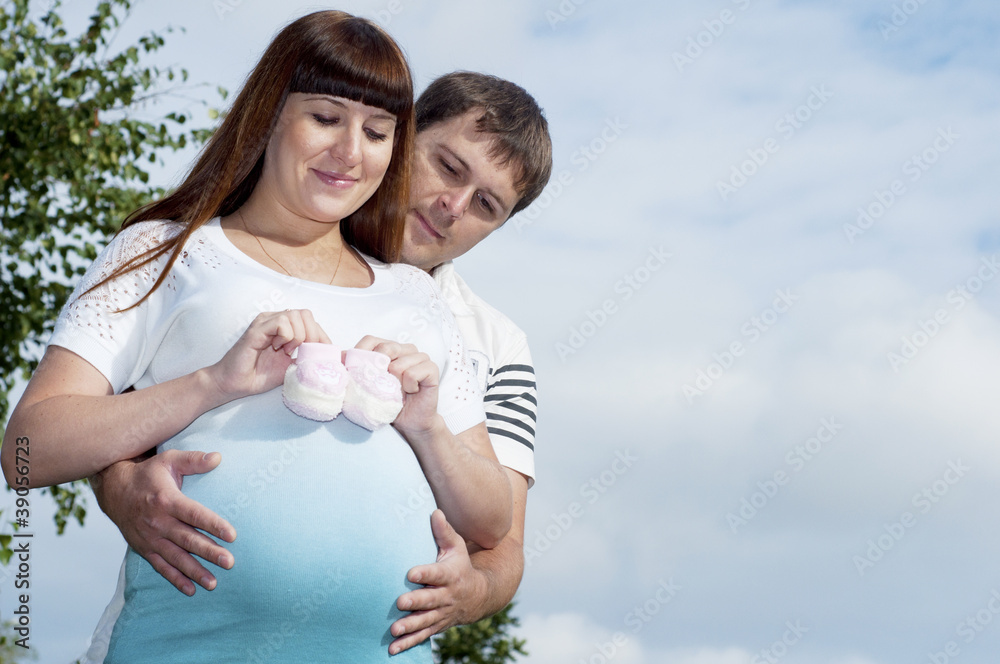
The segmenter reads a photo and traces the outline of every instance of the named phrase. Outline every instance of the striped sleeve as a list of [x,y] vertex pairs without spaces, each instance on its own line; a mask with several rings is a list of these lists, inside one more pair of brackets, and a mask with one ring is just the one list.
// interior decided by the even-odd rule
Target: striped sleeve
[[488,430],[494,449],[501,464],[525,475],[529,480],[529,487],[534,481],[534,443],[536,422],[537,398],[534,370],[526,349],[524,353],[529,363],[507,364],[497,367],[490,375],[484,399]]

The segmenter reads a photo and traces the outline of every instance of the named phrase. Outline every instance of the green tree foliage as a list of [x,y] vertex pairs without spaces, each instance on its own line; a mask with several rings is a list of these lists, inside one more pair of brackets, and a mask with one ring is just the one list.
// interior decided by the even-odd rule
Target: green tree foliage
[[25,648],[17,644],[17,640],[24,638],[15,631],[16,624],[12,621],[6,620],[0,624],[0,664],[12,664],[22,662],[35,661],[38,657],[38,653],[33,647]]
[[515,603],[511,603],[500,612],[470,625],[454,627],[437,636],[433,645],[435,660],[438,664],[503,664],[515,660],[515,654],[526,655],[524,640],[511,636],[507,633],[509,628],[518,626],[519,620],[510,614]]
[[[0,0],[0,276],[0,423],[9,415],[9,392],[18,375],[27,379],[37,364],[43,342],[51,332],[55,318],[75,284],[96,255],[99,247],[117,230],[126,215],[162,191],[149,185],[149,166],[162,163],[162,155],[208,139],[209,129],[184,129],[189,114],[170,113],[153,123],[136,117],[141,108],[153,98],[170,94],[187,79],[187,71],[147,66],[141,60],[163,46],[164,38],[154,32],[119,50],[112,42],[131,7],[131,0],[100,1],[81,35],[69,36],[58,11],[58,0],[40,9],[27,0]],[[55,521],[60,534],[71,517],[82,524],[86,513],[81,482],[46,489],[57,502]]]

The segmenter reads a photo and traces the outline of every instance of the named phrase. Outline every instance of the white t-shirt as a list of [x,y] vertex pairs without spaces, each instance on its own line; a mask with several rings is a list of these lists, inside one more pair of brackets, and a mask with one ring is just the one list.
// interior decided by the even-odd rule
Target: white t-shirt
[[[219,450],[225,462],[211,474],[185,479],[184,492],[228,518],[238,530],[239,569],[219,571],[220,588],[199,598],[184,598],[135,554],[129,554],[125,597],[133,597],[121,613],[154,630],[169,630],[174,620],[143,622],[142,597],[181,607],[163,614],[208,624],[242,602],[283,615],[289,613],[272,599],[302,597],[313,582],[308,573],[336,560],[341,573],[334,579],[338,602],[323,603],[325,614],[309,614],[356,634],[383,633],[392,622],[395,598],[410,588],[403,582],[408,568],[433,560],[434,546],[426,516],[434,507],[432,500],[416,507],[422,518],[395,518],[395,510],[416,495],[426,495],[426,481],[407,445],[390,426],[371,435],[341,418],[324,425],[299,418],[282,406],[278,389],[209,411],[160,448]],[[181,229],[171,222],[146,222],[124,229],[99,256],[61,314],[49,344],[66,347],[84,358],[106,376],[116,393],[134,384],[138,390],[186,374],[220,360],[259,312],[307,307],[337,346],[349,349],[366,333],[395,340],[405,334],[440,367],[439,412],[456,434],[484,420],[482,396],[453,317],[431,277],[413,267],[369,262],[375,281],[367,288],[341,288],[290,278],[253,261],[229,242],[216,218],[194,233],[160,287],[138,307],[116,314],[148,292],[162,270],[166,257],[81,296],[83,291],[129,259]],[[86,661],[103,661],[123,602],[116,596],[97,629]],[[267,632],[243,618],[218,631],[230,635],[239,628],[243,639],[233,653],[246,661],[264,651],[252,639]],[[321,630],[295,622],[297,655],[310,659],[308,642],[321,649],[325,641]],[[273,523],[283,523],[281,551],[296,551],[293,559],[273,548]],[[131,582],[147,590],[130,595]],[[244,595],[226,595],[242,587]],[[209,639],[212,648],[226,648]]]

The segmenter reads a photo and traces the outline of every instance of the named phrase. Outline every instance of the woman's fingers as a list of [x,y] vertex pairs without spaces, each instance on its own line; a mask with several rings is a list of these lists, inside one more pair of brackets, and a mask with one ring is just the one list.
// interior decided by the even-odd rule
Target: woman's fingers
[[356,344],[355,348],[363,350],[380,352],[388,356],[393,360],[401,356],[419,352],[414,344],[405,344],[376,337],[371,335],[366,335]]
[[300,345],[305,342],[331,343],[330,339],[323,329],[315,320],[311,311],[306,309],[292,309],[279,312],[267,312],[259,314],[251,326],[268,338],[271,348],[276,351],[283,350],[289,355]]
[[359,341],[355,348],[383,353],[390,358],[389,372],[396,376],[400,380],[404,392],[408,394],[416,394],[422,386],[437,386],[439,379],[439,369],[430,359],[428,355],[420,352],[413,344],[404,344],[368,335]]
[[304,326],[304,342],[332,343],[330,339],[322,328],[315,320],[310,310],[300,310],[301,315]]
[[295,348],[305,340],[305,327],[300,313],[290,310],[273,314],[262,314],[257,318],[265,333],[270,335],[270,344],[273,350],[277,351],[283,349],[289,356]]
[[406,394],[413,394],[417,392],[423,387],[437,386],[439,378],[438,368],[426,354],[418,352],[397,357],[390,364],[389,371],[399,379]]

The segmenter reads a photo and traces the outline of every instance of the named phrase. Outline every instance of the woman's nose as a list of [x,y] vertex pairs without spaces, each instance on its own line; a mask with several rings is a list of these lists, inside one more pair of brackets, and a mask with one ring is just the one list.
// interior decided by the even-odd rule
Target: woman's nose
[[362,151],[363,127],[352,124],[340,132],[330,150],[332,155],[343,163],[345,167],[352,168],[360,163],[362,158]]

